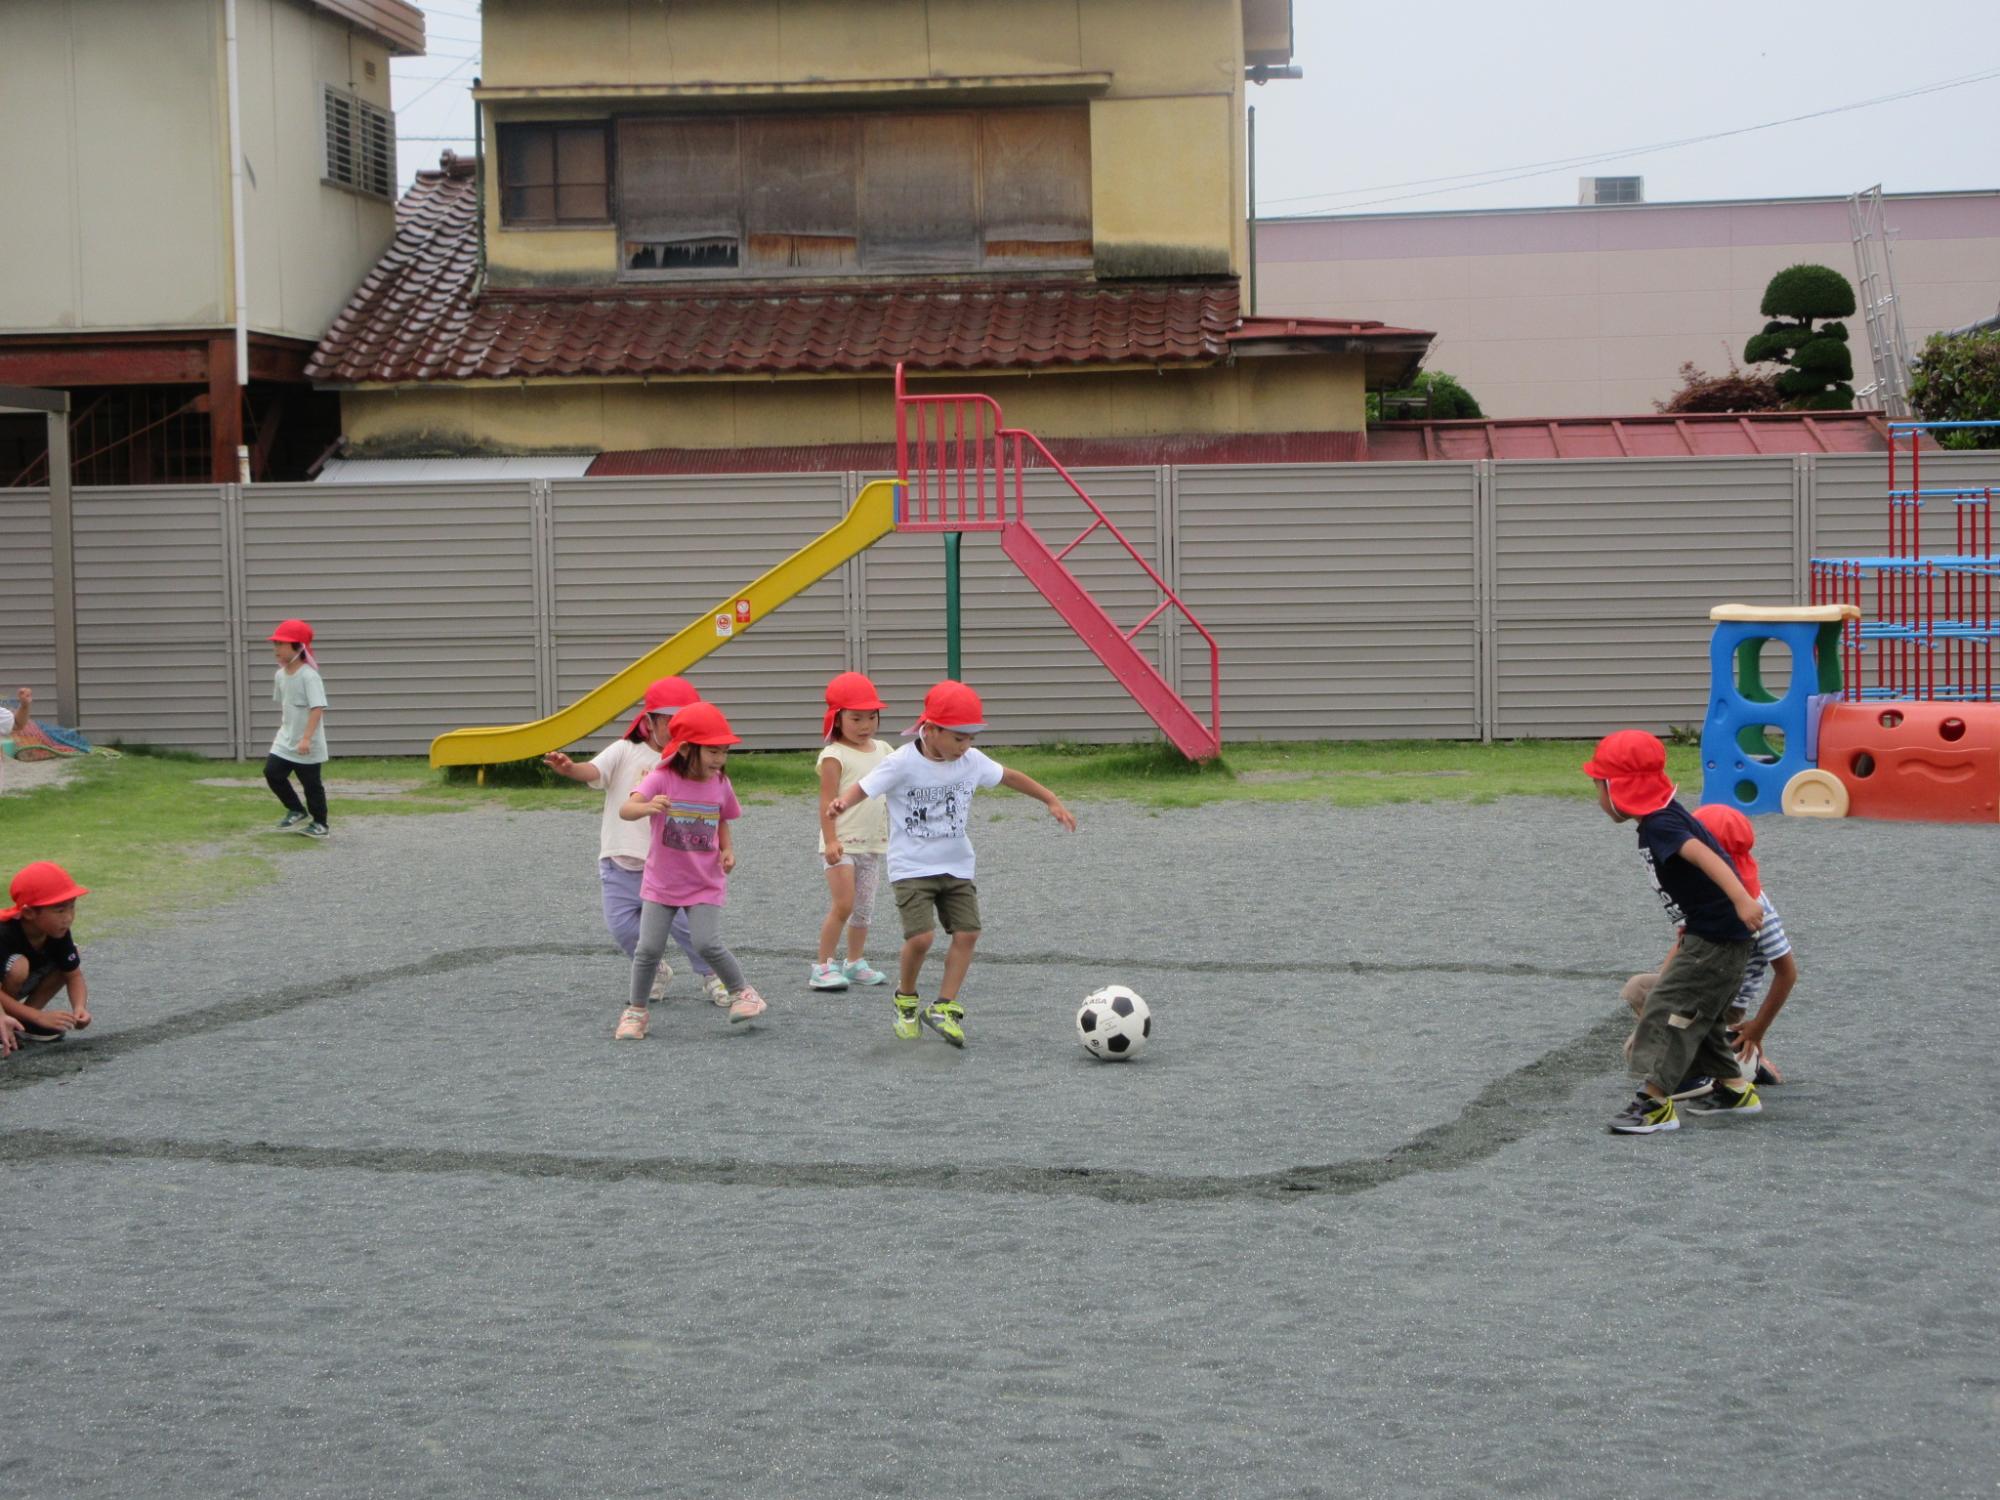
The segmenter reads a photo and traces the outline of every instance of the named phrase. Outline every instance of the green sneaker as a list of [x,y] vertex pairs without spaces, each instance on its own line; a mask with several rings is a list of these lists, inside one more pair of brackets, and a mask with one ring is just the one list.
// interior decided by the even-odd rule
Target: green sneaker
[[899,1039],[912,1040],[919,1036],[919,1013],[923,1004],[917,994],[898,993],[892,998],[898,1015],[894,1023],[895,1034]]
[[947,1042],[958,1049],[965,1046],[965,1035],[961,1024],[964,1014],[963,1008],[953,1001],[941,1001],[922,1011],[921,1023],[928,1026]]
[[1684,1107],[1689,1114],[1700,1116],[1723,1115],[1749,1115],[1761,1112],[1763,1106],[1754,1086],[1745,1081],[1741,1089],[1719,1082],[1706,1097],[1689,1100]]

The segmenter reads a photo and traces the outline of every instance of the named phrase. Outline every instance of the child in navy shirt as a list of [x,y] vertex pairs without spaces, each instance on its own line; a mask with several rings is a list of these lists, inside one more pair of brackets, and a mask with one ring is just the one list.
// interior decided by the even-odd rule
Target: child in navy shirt
[[1683,925],[1681,941],[1643,1004],[1631,1057],[1632,1071],[1643,1078],[1641,1091],[1609,1125],[1614,1134],[1644,1134],[1678,1129],[1679,1116],[1672,1093],[1691,1070],[1714,1078],[1713,1092],[1685,1104],[1691,1114],[1754,1114],[1762,1107],[1753,1084],[1743,1077],[1728,1031],[1728,1012],[1737,995],[1764,915],[1711,833],[1675,800],[1675,788],[1665,774],[1665,746],[1653,735],[1637,730],[1622,730],[1605,737],[1583,769],[1598,785],[1600,807],[1615,821],[1636,821],[1639,850],[1662,900]]

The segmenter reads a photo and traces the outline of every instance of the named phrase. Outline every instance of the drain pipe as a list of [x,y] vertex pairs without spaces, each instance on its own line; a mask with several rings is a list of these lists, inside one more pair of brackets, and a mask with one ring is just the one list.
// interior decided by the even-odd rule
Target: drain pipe
[[[233,298],[236,383],[240,390],[248,384],[247,248],[245,226],[237,0],[224,0],[227,95],[227,122],[231,185],[231,223],[233,262]],[[239,483],[245,478],[247,450],[239,444]]]

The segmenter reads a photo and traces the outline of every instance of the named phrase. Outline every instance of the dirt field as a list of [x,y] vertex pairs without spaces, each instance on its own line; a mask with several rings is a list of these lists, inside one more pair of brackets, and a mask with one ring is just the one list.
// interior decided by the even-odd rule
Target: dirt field
[[[83,942],[98,1022],[86,1036],[0,1062],[1,1245],[15,1289],[0,1305],[0,1496],[229,1496],[1993,1496],[2000,1453],[2000,1153],[1992,1126],[2000,829],[1763,820],[1759,857],[1805,974],[1770,1048],[1789,1076],[1757,1119],[1691,1122],[1673,1137],[1611,1138],[1603,1124],[1624,1099],[1618,983],[1669,941],[1627,830],[1580,801],[1370,808],[1250,805],[1161,813],[1086,801],[1072,837],[1023,800],[990,793],[975,813],[987,934],[967,992],[970,1049],[893,1039],[885,991],[814,997],[802,983],[823,901],[806,805],[749,808],[728,931],[773,1008],[765,1026],[736,1032],[679,977],[645,1044],[611,1044],[625,976],[596,915],[594,798],[543,813],[351,819],[254,900],[124,940]],[[1156,1039],[1136,1064],[1096,1064],[1073,1041],[1076,1001],[1115,979],[1153,1002]],[[887,965],[897,924],[885,895],[873,957]]]

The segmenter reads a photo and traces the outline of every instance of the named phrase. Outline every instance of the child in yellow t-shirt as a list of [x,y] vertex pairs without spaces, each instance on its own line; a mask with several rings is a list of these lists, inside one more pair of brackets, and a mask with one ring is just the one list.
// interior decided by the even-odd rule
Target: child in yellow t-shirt
[[[887,977],[867,963],[863,953],[888,846],[887,812],[879,799],[870,801],[836,818],[827,807],[844,786],[852,785],[886,759],[894,747],[875,737],[883,706],[871,681],[861,673],[845,672],[831,679],[826,689],[823,734],[827,742],[818,760],[820,823],[819,847],[830,897],[808,983],[813,990],[840,991],[853,984],[880,985]],[[842,927],[847,927],[847,961],[835,961]]]

